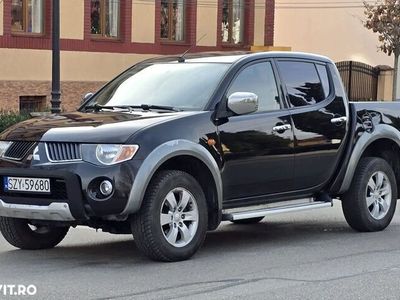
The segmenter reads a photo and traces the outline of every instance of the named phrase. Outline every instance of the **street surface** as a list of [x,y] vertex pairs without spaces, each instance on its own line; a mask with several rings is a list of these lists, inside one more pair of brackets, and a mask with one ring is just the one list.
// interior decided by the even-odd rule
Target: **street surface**
[[65,240],[55,249],[43,251],[21,251],[9,246],[0,236],[0,284],[34,284],[37,288],[37,296],[24,299],[247,299],[400,299],[400,208],[397,212],[391,226],[385,232],[373,233],[356,233],[347,226],[341,211],[340,201],[332,208],[273,216],[256,225],[235,225],[225,222],[216,232],[210,232],[202,249],[191,260],[177,263],[158,263],[150,261],[138,253],[130,235],[117,236],[82,228],[72,229]]

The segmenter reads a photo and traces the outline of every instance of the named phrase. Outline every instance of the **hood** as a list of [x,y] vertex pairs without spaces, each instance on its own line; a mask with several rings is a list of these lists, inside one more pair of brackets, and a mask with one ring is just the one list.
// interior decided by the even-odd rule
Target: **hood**
[[74,112],[57,115],[51,115],[44,117],[30,119],[12,126],[0,134],[0,140],[17,141],[34,141],[57,142],[96,143],[125,143],[127,139],[139,130],[152,125],[192,114],[195,112],[174,112],[170,113],[142,112],[127,113],[123,112],[104,112],[92,113]]

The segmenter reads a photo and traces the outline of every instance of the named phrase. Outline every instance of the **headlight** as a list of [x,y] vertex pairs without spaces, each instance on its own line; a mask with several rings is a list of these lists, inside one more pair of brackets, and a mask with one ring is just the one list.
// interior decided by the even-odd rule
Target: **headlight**
[[0,157],[4,157],[3,156],[9,147],[12,143],[13,142],[4,141],[0,141]]
[[136,153],[140,146],[137,145],[123,145],[105,144],[101,144],[96,146],[96,157],[98,161],[102,164],[107,165],[111,165],[123,162],[132,159]]

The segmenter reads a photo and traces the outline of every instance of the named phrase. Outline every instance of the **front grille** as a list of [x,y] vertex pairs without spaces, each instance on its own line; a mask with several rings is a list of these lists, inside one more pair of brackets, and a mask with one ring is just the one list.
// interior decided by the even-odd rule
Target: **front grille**
[[28,152],[35,144],[35,142],[27,142],[20,141],[16,142],[12,142],[12,143],[7,150],[4,155],[5,158],[7,158],[15,160],[21,160],[26,156]]
[[70,161],[82,160],[81,148],[81,145],[78,143],[46,143],[47,152],[48,156],[48,159],[53,162]]

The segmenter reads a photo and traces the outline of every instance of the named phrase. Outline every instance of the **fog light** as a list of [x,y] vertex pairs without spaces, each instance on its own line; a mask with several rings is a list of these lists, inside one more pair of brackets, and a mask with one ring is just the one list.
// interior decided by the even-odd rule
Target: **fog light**
[[113,191],[113,187],[112,183],[109,180],[105,180],[100,183],[99,189],[102,195],[106,196],[110,196],[111,195]]

